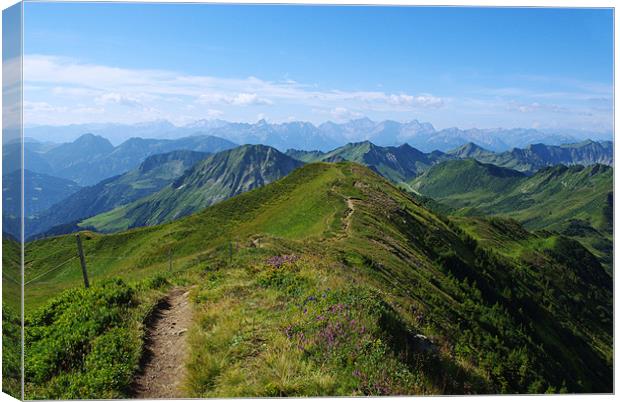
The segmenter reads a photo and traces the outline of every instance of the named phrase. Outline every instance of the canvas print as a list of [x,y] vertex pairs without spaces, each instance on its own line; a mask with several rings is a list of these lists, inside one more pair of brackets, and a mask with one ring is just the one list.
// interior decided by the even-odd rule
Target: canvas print
[[3,11],[3,138],[2,391],[26,399],[217,398],[252,397],[598,393],[613,393],[613,8],[543,8],[56,2],[23,2]]

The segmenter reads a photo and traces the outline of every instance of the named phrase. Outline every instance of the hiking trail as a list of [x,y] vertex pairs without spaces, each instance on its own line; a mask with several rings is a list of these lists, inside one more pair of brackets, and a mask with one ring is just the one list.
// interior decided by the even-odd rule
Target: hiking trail
[[192,314],[188,289],[182,288],[175,288],[160,302],[147,324],[146,349],[141,365],[141,370],[134,380],[133,389],[135,398],[143,399],[166,398],[176,398],[183,397],[180,387],[185,376],[185,362],[187,350],[187,331],[191,322]]

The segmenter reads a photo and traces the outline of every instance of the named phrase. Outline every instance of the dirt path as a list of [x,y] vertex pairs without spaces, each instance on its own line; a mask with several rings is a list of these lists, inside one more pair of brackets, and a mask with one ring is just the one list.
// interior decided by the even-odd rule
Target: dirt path
[[187,289],[177,288],[172,290],[169,294],[159,305],[148,325],[146,351],[141,372],[134,381],[134,397],[140,399],[173,398],[183,397],[182,392],[179,387],[185,375],[185,360],[187,349],[186,341],[187,331],[191,321],[191,308]]
[[347,202],[348,210],[347,214],[344,219],[345,225],[345,232],[350,235],[351,222],[352,216],[355,210],[355,206],[352,198],[347,198]]

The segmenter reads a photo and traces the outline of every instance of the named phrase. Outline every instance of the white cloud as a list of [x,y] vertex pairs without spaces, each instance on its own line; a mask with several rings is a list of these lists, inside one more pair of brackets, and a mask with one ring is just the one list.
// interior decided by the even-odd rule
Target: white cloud
[[537,102],[526,103],[510,102],[506,105],[506,109],[510,111],[516,111],[522,113],[547,112],[563,114],[569,114],[584,113],[584,111],[573,110],[569,108],[554,104],[545,104]]
[[[384,112],[394,111],[399,112],[442,107],[442,98],[428,94],[387,93],[380,91],[347,91],[335,89],[325,90],[288,79],[281,81],[267,81],[253,76],[242,78],[226,78],[203,75],[189,75],[172,71],[151,69],[129,69],[84,63],[69,58],[41,55],[25,55],[24,60],[25,97],[32,102],[45,102],[54,107],[64,107],[68,110],[63,117],[69,124],[85,118],[76,114],[72,106],[81,103],[99,109],[103,106],[109,106],[100,118],[105,121],[117,121],[134,122],[146,118],[166,118],[174,121],[190,112],[200,118],[204,113],[202,106],[213,105],[228,116],[249,120],[259,112],[257,108],[278,104],[276,112],[282,114],[281,118],[316,108],[327,110],[341,108],[345,109]],[[53,110],[27,116],[30,124],[47,124],[52,120],[56,122],[62,116],[52,116]]]
[[56,107],[46,102],[39,102],[23,101],[23,108],[25,113],[37,113],[46,112],[61,113],[66,111],[68,109],[65,107]]
[[332,118],[338,121],[345,121],[362,117],[364,116],[361,113],[349,110],[349,109],[342,107],[337,107],[330,110],[330,115],[331,113]]
[[200,95],[198,99],[198,103],[205,104],[225,104],[239,106],[273,105],[273,102],[268,99],[260,97],[255,93],[241,93],[230,96],[219,93],[211,93]]
[[431,95],[426,94],[417,96],[413,96],[404,94],[397,95],[390,95],[388,98],[388,103],[395,105],[406,105],[418,107],[429,108],[435,108],[442,107],[444,103],[442,99],[438,97]]
[[236,105],[244,106],[249,105],[271,105],[273,102],[265,98],[259,98],[255,93],[249,94],[251,93],[241,93],[236,96],[232,98],[231,104]]
[[95,103],[102,104],[117,104],[132,107],[140,107],[143,105],[139,101],[130,95],[126,95],[114,92],[109,92],[111,93],[106,93],[99,96],[95,99]]
[[207,117],[210,118],[217,118],[223,116],[224,114],[222,111],[214,109],[208,109],[207,112]]

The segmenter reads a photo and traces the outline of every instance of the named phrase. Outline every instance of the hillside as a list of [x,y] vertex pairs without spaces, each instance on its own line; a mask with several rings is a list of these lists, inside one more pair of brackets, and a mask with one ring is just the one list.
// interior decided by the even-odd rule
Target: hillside
[[176,219],[241,193],[277,180],[303,164],[283,154],[273,148],[260,145],[246,145],[212,155],[194,166],[171,184],[156,193],[126,205],[83,221],[80,226],[106,232],[126,229],[132,227],[158,224]]
[[[25,169],[24,172],[23,182],[25,215],[30,216],[48,208],[52,205],[59,201],[67,194],[71,194],[77,192],[81,188],[75,182],[41,173],[38,173]],[[21,195],[21,188],[22,178],[21,171],[17,170],[3,176],[3,187],[4,213],[17,214],[20,212],[15,209],[18,205]]]
[[164,154],[157,154],[149,157],[136,168],[124,174],[107,179],[93,186],[89,186],[81,189],[47,210],[29,218],[26,223],[26,239],[50,231],[56,234],[63,233],[63,230],[73,231],[77,228],[75,224],[79,221],[129,203],[158,191],[171,183],[199,161],[207,157],[207,153],[191,151],[174,151]]
[[483,148],[474,143],[470,142],[455,149],[448,151],[446,154],[458,159],[465,159],[472,158],[482,162],[495,158],[497,154],[496,153]]
[[[612,392],[612,280],[595,259],[577,243],[558,235],[531,234],[515,223],[498,220],[488,223],[462,219],[454,221],[436,215],[368,169],[353,163],[316,163],[301,167],[282,179],[239,195],[172,223],[107,235],[83,232],[88,268],[94,287],[90,290],[60,291],[80,286],[81,276],[75,259],[50,272],[75,252],[75,236],[61,236],[27,243],[27,323],[27,363],[43,361],[28,371],[27,398],[117,397],[131,395],[131,379],[138,366],[143,326],[127,324],[141,321],[153,295],[175,286],[188,287],[195,314],[187,339],[189,359],[181,397],[442,394],[542,392]],[[57,354],[47,347],[67,341],[80,346],[86,358],[75,358],[71,347]],[[97,315],[111,318],[103,324],[88,312],[105,300]],[[490,243],[482,234],[499,225],[499,235]],[[169,272],[169,249],[175,258]],[[122,281],[103,281],[121,275]]]
[[284,153],[294,159],[296,159],[305,163],[309,163],[313,162],[320,161],[325,154],[326,153],[318,150],[313,151],[309,151],[292,149],[289,149]]
[[[24,172],[23,182],[25,217],[28,219],[51,206],[62,199],[66,196],[74,193],[80,189],[79,185],[72,181],[40,173],[33,172],[27,169]],[[20,214],[22,185],[22,175],[20,170],[15,170],[10,173],[4,175],[2,179],[3,217],[3,231],[14,237],[19,237],[20,225],[18,218]]]
[[517,171],[488,164],[481,163],[474,159],[466,159],[464,160],[450,160],[434,166],[421,176],[412,181],[412,188],[418,193],[429,196],[446,203],[453,207],[460,207],[469,206],[482,201],[492,201],[499,195],[511,190],[514,186],[527,177],[523,174]]
[[459,158],[473,158],[481,162],[509,168],[524,172],[532,173],[546,167],[562,164],[567,165],[587,165],[598,164],[613,165],[613,143],[609,141],[597,142],[589,140],[578,143],[559,145],[531,144],[522,149],[516,148],[500,153],[495,153],[486,150],[472,143],[466,144],[454,150],[448,152],[448,155]]
[[612,255],[613,218],[611,214],[613,202],[613,168],[598,164],[585,167],[579,165],[567,167],[562,165],[540,169],[534,176],[527,177],[517,172],[472,161],[463,160],[446,162],[435,166],[412,182],[412,187],[421,194],[432,198],[457,210],[456,214],[474,216],[488,216],[499,215],[514,218],[531,230],[556,230],[581,241],[610,267]]

